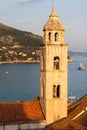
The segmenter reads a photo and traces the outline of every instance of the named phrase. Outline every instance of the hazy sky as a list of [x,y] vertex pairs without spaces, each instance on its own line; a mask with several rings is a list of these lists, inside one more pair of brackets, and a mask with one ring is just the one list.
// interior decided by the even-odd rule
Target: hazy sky
[[[51,12],[52,2],[52,0],[0,0],[0,23],[2,23],[22,30],[31,32],[43,36],[43,27],[44,25],[47,21]],[[55,10],[59,17],[61,21],[65,26],[66,29],[65,34],[65,43],[68,43],[69,45],[69,50],[78,51],[87,51],[87,0],[53,0],[55,6]]]

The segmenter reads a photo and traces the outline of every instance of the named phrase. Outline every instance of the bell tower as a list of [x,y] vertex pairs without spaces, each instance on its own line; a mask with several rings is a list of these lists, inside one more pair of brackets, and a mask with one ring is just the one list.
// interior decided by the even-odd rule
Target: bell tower
[[43,112],[46,119],[46,123],[48,124],[65,117],[67,117],[67,97],[68,81],[68,77],[67,75],[68,71],[67,60],[68,44],[64,44],[64,33],[65,29],[58,16],[55,12],[54,7],[54,5],[52,5],[52,13],[51,13],[47,22],[44,26],[43,29],[44,34],[43,39],[43,45],[41,46],[40,63],[40,101]]

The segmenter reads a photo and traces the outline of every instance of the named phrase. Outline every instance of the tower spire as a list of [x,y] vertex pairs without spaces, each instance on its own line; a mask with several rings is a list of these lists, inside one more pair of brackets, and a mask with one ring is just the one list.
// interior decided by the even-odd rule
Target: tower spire
[[53,1],[53,0],[52,1],[52,13],[54,13],[55,7]]

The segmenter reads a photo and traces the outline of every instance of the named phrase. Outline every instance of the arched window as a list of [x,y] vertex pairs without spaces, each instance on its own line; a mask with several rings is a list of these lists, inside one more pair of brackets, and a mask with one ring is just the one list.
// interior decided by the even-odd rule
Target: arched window
[[58,41],[58,33],[55,33],[55,41]]
[[57,85],[57,97],[60,97],[60,85]]
[[48,38],[49,36],[49,41],[51,41],[51,33],[50,31],[48,35],[49,35]]
[[53,85],[53,97],[55,98],[59,98],[60,96],[60,85]]
[[58,56],[54,57],[54,69],[57,70],[59,69],[59,63],[60,61]]

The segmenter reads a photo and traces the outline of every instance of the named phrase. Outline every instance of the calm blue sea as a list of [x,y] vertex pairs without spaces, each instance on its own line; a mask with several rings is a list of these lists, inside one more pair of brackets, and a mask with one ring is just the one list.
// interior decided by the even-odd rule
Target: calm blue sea
[[[68,68],[68,95],[72,96],[76,96],[76,98],[77,100],[86,94],[87,94],[87,57],[71,57],[75,60],[73,61],[75,62],[69,63]],[[78,68],[80,64],[80,63],[85,66],[85,70],[81,71],[82,70],[78,70]]]
[[[40,72],[40,68],[39,64],[20,63],[15,63],[13,64],[0,64],[0,101],[19,101],[30,100],[39,96],[39,79],[40,75],[39,70]],[[74,57],[72,58],[76,61],[68,64],[68,95],[71,96],[76,96],[76,99],[78,99],[84,95],[87,94],[87,58],[81,57]],[[85,66],[86,70],[84,71],[80,71],[77,69],[80,63],[81,63]]]

